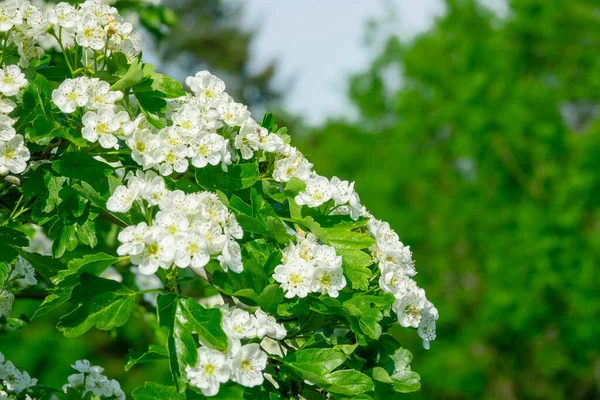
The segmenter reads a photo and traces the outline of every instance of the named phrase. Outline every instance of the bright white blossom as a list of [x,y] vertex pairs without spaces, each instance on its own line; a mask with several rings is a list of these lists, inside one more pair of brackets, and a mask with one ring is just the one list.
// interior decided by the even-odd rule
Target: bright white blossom
[[82,397],[89,393],[101,399],[107,399],[124,400],[126,397],[119,384],[115,379],[111,380],[102,374],[105,370],[101,367],[92,365],[88,360],[78,360],[71,367],[79,373],[70,375],[67,379],[68,383],[63,386],[63,390],[66,394],[69,388],[72,388],[81,391]]
[[84,77],[79,77],[81,78],[69,79],[64,80],[59,87],[52,92],[52,100],[57,107],[64,113],[72,113],[79,107],[83,107],[88,103],[89,99],[88,87],[89,85],[89,79]]
[[[24,87],[28,86],[28,82],[18,66],[14,65],[9,65],[5,67],[0,69],[0,92],[5,96],[14,96]],[[0,27],[2,25],[0,20]]]
[[201,389],[202,393],[206,396],[213,396],[217,394],[219,390],[220,384],[227,382],[230,376],[230,372],[228,360],[223,354],[216,350],[210,349],[206,347],[200,347],[198,350],[198,360],[196,365],[186,367],[186,373],[190,384]]
[[318,207],[330,200],[332,197],[332,190],[328,179],[317,175],[307,180],[306,185],[306,189],[295,197],[296,204],[305,205],[309,207]]
[[101,106],[95,111],[89,111],[83,116],[82,120],[83,124],[82,133],[83,138],[93,143],[94,142],[98,141],[103,148],[113,148],[118,149],[118,140],[115,134],[120,129],[121,125],[114,112],[113,108],[108,106]]
[[245,387],[252,387],[261,385],[264,381],[263,372],[266,367],[268,358],[267,354],[260,349],[260,345],[256,343],[252,343],[243,346],[231,360],[231,380]]

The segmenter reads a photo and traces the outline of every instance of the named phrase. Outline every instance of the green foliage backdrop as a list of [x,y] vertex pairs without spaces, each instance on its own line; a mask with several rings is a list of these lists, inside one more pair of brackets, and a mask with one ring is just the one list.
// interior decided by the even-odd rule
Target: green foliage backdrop
[[599,396],[600,331],[599,264],[600,122],[597,117],[600,88],[600,26],[597,1],[510,0],[510,12],[504,20],[472,1],[452,0],[447,2],[447,15],[437,20],[431,29],[407,43],[392,37],[368,70],[352,78],[349,94],[360,113],[359,122],[333,121],[315,131],[300,148],[326,172],[355,180],[365,205],[388,221],[414,250],[420,269],[419,277],[429,288],[430,297],[441,306],[435,357],[416,354],[414,368],[423,374],[422,398],[452,399],[481,398],[591,399]]

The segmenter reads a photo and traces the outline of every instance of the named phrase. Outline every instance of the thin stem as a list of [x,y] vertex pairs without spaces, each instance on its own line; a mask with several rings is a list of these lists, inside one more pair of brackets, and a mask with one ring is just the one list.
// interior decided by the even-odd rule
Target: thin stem
[[70,62],[63,46],[62,39],[62,27],[59,27],[59,33],[58,37],[54,31],[49,32],[50,35],[54,37],[57,41],[58,43],[66,63],[72,75],[74,74],[73,68]]
[[21,195],[14,208],[8,218],[3,222],[2,226],[4,226],[8,224],[13,218],[19,207],[24,197],[25,196]]
[[136,295],[155,292],[160,292],[164,291],[164,288],[152,288],[154,289],[149,289],[138,291],[137,290]]

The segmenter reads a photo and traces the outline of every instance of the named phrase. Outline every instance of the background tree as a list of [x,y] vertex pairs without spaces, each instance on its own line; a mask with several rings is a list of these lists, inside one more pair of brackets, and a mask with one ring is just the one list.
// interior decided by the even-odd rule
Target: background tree
[[[162,3],[171,9],[178,18],[178,23],[171,30],[165,40],[158,43],[158,56],[166,66],[174,66],[182,72],[184,77],[200,69],[205,68],[224,77],[229,91],[233,97],[244,103],[256,106],[271,103],[282,96],[273,86],[271,82],[275,72],[275,64],[271,63],[261,71],[255,73],[248,68],[253,31],[241,28],[241,18],[243,7],[241,3],[216,0],[166,0]],[[168,63],[163,60],[173,60]]]
[[600,324],[599,275],[600,123],[597,118],[600,93],[600,35],[597,1],[511,0],[509,16],[501,18],[471,0],[447,0],[447,13],[426,32],[405,43],[394,36],[368,70],[350,80],[350,97],[360,113],[360,122],[332,121],[314,132],[301,148],[326,172],[356,181],[366,207],[387,219],[405,241],[413,246],[418,263],[423,266],[419,278],[432,288],[429,295],[440,304],[440,331],[435,358],[416,354],[414,368],[422,373],[424,382],[421,397],[442,399],[491,398],[590,399],[599,395],[598,376]]

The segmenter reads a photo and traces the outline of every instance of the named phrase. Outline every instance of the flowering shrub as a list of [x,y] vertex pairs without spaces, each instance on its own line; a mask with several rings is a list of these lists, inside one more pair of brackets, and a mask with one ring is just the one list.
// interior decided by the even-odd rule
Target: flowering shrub
[[[66,338],[83,335],[91,329],[112,330],[127,323],[135,304],[145,303],[145,312],[156,317],[162,332],[146,348],[132,349],[125,359],[126,371],[143,362],[169,362],[173,382],[148,382],[133,392],[134,399],[237,398],[383,398],[397,392],[410,392],[420,388],[419,375],[410,370],[411,354],[400,346],[401,327],[415,328],[427,349],[434,338],[438,312],[412,278],[416,272],[409,247],[403,245],[387,223],[377,220],[361,204],[351,182],[317,175],[309,161],[291,145],[285,128],[277,128],[270,113],[259,123],[252,119],[246,106],[235,102],[225,91],[225,83],[205,70],[186,80],[191,93],[186,93],[179,82],[159,73],[141,59],[138,35],[113,7],[97,0],[75,5],[61,3],[43,9],[18,0],[0,4],[1,58],[0,82],[1,104],[0,163],[2,207],[0,234],[0,322],[8,329],[17,329],[30,322],[30,318],[10,315],[15,294],[26,287],[48,292],[30,323],[65,305],[71,308],[56,324]],[[103,369],[79,360],[67,386],[54,392],[7,363],[0,370],[1,388],[12,398],[61,396],[124,399],[120,385],[102,375]]]

